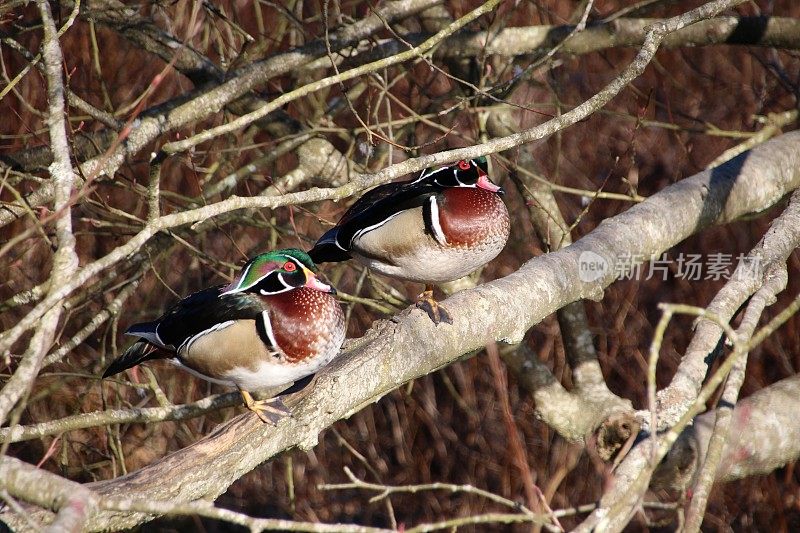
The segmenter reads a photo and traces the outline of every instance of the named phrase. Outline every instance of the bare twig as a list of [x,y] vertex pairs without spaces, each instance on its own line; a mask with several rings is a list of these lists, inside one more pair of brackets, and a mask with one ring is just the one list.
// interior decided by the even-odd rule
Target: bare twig
[[141,408],[107,410],[81,414],[28,426],[22,426],[18,425],[0,429],[0,442],[19,442],[86,428],[105,426],[111,424],[146,423],[186,420],[193,418],[228,407],[241,405],[241,397],[238,393],[233,392],[209,396],[193,403],[163,407]]
[[344,467],[344,471],[351,483],[331,484],[325,484],[319,485],[319,489],[325,491],[355,489],[361,489],[379,493],[369,499],[369,503],[374,503],[389,497],[393,494],[400,493],[409,493],[413,494],[425,491],[445,491],[451,493],[463,493],[476,495],[509,508],[520,511],[524,514],[534,517],[543,522],[549,520],[546,515],[537,515],[528,508],[518,502],[513,501],[488,491],[469,485],[458,485],[441,482],[425,484],[395,486],[371,483],[359,479],[348,467]]

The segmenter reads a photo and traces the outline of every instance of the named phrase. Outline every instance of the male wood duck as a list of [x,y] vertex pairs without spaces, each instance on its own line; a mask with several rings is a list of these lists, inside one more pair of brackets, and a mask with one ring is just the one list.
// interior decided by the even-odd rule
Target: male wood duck
[[354,203],[335,226],[324,234],[309,252],[314,263],[343,261],[354,258],[379,273],[401,279],[425,283],[427,289],[418,297],[417,306],[425,310],[434,322],[453,323],[450,315],[433,297],[433,284],[455,280],[464,276],[490,261],[499,254],[508,239],[510,227],[508,211],[500,196],[505,192],[489,180],[487,173],[488,166],[485,156],[439,168],[424,170],[417,179],[385,184],[370,190]]
[[203,289],[181,300],[156,320],[132,325],[125,334],[140,338],[107,368],[102,377],[108,377],[148,360],[166,358],[207,381],[238,387],[246,406],[267,423],[274,423],[288,412],[279,397],[255,402],[248,391],[288,384],[309,376],[330,362],[339,351],[345,337],[345,322],[341,307],[333,296],[335,290],[318,279],[314,273],[316,267],[308,255],[298,249],[283,249],[262,254],[248,261],[232,284]]

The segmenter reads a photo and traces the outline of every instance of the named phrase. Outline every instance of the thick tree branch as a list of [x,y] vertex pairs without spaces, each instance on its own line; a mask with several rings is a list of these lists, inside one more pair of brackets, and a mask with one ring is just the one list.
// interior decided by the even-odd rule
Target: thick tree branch
[[[727,323],[749,298],[761,287],[776,268],[783,268],[787,257],[798,245],[800,234],[797,230],[794,201],[791,209],[786,212],[786,218],[779,218],[753,253],[757,268],[753,268],[749,273],[739,268],[739,275],[735,275],[717,294],[707,308],[708,312]],[[695,333],[669,386],[658,392],[659,420],[661,427],[667,427],[675,423],[695,397],[707,373],[711,355],[716,349],[722,333],[721,328],[712,321],[700,319],[697,324]],[[796,172],[788,167],[784,171]]]
[[[730,417],[731,421],[729,431],[716,474],[716,482],[730,481],[750,476],[766,474],[800,457],[800,419],[797,415],[797,399],[800,395],[800,375],[794,375],[761,390],[738,402]],[[694,418],[691,428],[687,429],[664,460],[665,464],[676,462],[693,465],[704,456],[714,431],[718,410],[713,410]],[[669,486],[676,488],[683,486],[680,479],[673,477]],[[755,434],[761,437],[756,440],[752,439]]]
[[[763,310],[774,302],[777,294],[785,288],[787,282],[786,261],[790,253],[800,245],[800,194],[796,191],[793,195],[788,207],[773,223],[763,238],[738,267],[722,292],[729,295],[739,292],[749,298],[742,322],[736,333],[739,341],[747,341],[752,336]],[[735,365],[726,383],[717,411],[713,434],[703,448],[705,455],[686,457],[684,447],[678,446],[676,452],[671,451],[657,475],[659,484],[673,486],[689,483],[695,477],[686,528],[695,532],[700,527],[707,499],[721,460],[724,445],[730,437],[731,411],[737,399],[739,390],[744,380],[747,354],[743,354],[742,360]],[[760,287],[753,296],[749,296],[753,284]],[[696,467],[695,461],[702,465]]]
[[[746,45],[796,49],[800,48],[800,20],[783,17],[752,17],[718,16],[680,29],[665,39],[661,46],[668,48],[722,44],[733,45]],[[505,28],[490,35],[485,32],[465,33],[457,35],[450,41],[451,45],[438,52],[445,57],[468,57],[480,54],[494,54],[512,56],[535,53],[551,47],[563,41],[576,27],[571,25]],[[661,23],[663,19],[633,18],[619,18],[607,23],[589,25],[564,43],[560,51],[569,54],[585,54],[609,48],[641,46],[645,41],[648,27],[654,24]]]
[[[626,457],[615,472],[614,483],[609,485],[598,506],[575,531],[581,533],[591,531],[621,531],[637,511],[652,480],[656,468],[662,468],[663,460],[696,416],[702,412],[716,390],[726,379],[730,372],[747,352],[759,344],[800,310],[800,294],[790,304],[761,329],[748,341],[741,342],[731,327],[719,318],[708,314],[705,309],[686,305],[664,304],[660,305],[667,319],[674,313],[686,313],[714,320],[724,328],[734,343],[734,350],[712,375],[680,419],[666,432],[658,433],[656,438],[649,436],[640,441]],[[782,452],[788,448],[783,444],[784,431],[776,443],[766,443],[767,447],[776,444]],[[784,455],[784,462],[793,461],[796,455]],[[789,450],[795,449],[790,445]]]
[[[719,400],[713,432],[706,453],[696,477],[684,529],[688,533],[695,533],[699,531],[705,514],[706,506],[722,456],[724,446],[729,437],[729,432],[733,408],[737,401],[740,389],[744,382],[748,353],[743,353],[730,372]],[[753,335],[760,317],[766,307],[776,302],[776,295],[785,289],[788,279],[785,267],[777,269],[749,301],[742,324],[736,332],[740,342],[749,340]],[[800,199],[797,190],[793,195]],[[800,223],[800,218],[795,222]]]
[[[373,533],[388,533],[389,530],[344,524],[324,524],[275,519],[260,519],[216,507],[206,502],[181,503],[168,501],[136,500],[122,496],[114,498],[100,497],[96,492],[80,484],[65,479],[11,457],[3,457],[0,463],[0,479],[9,492],[26,501],[59,512],[56,518],[47,529],[48,532],[59,533],[66,531],[82,532],[88,516],[100,509],[110,512],[138,512],[153,515],[194,515],[203,516],[249,527],[254,531],[271,530],[316,532]],[[26,527],[30,527],[31,523],[25,522]]]

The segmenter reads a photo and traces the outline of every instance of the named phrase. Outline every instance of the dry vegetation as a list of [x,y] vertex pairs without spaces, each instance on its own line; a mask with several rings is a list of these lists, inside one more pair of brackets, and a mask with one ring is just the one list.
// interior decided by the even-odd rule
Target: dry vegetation
[[[590,446],[569,442],[535,417],[533,396],[513,375],[482,351],[400,388],[323,432],[316,448],[287,452],[238,479],[216,504],[254,516],[393,527],[506,510],[477,495],[425,490],[369,504],[373,491],[320,489],[320,485],[346,482],[345,466],[363,481],[392,485],[440,482],[472,485],[528,505],[531,481],[539,487],[552,510],[596,502],[611,472]],[[512,103],[510,114],[522,129],[544,122],[596,94],[636,56],[636,47],[543,57],[547,48],[516,56],[476,54],[464,59],[441,56],[383,69],[292,101],[266,119],[167,158],[160,170],[160,214],[182,211],[237,195],[246,197],[343,184],[351,173],[375,171],[414,156],[477,144],[489,138],[484,120],[493,107]],[[552,183],[583,190],[617,193],[619,198],[592,198],[556,190],[555,197],[575,240],[643,198],[703,169],[721,154],[790,112],[778,128],[794,129],[800,89],[800,51],[759,46],[709,45],[666,49],[608,105],[573,126],[520,149],[533,155],[538,173]],[[131,323],[151,318],[180,295],[226,280],[249,255],[278,246],[306,247],[344,211],[350,200],[236,211],[165,232],[67,298],[50,353],[23,407],[12,412],[23,426],[104,409],[187,403],[222,390],[158,363],[101,384],[101,371],[128,341],[120,333]],[[94,24],[81,13],[60,40],[69,90],[120,122],[155,115],[217,82],[208,73],[182,73],[109,24]],[[198,1],[134,3],[138,14],[207,57],[224,72],[325,36],[324,2],[213,2],[217,11]],[[592,333],[608,388],[640,409],[647,408],[647,357],[663,301],[706,306],[726,280],[679,280],[674,262],[667,280],[622,280],[610,286],[602,300],[585,304]],[[194,442],[243,410],[236,406],[180,422],[112,424],[10,444],[5,453],[78,482],[105,480],[136,470]],[[71,216],[81,266],[104,256],[136,235],[152,214],[148,197],[150,153],[162,144],[232,121],[251,105],[241,100],[224,110],[165,133],[134,153],[110,176],[95,176],[75,193]],[[0,99],[0,156],[5,160],[0,200],[9,203],[40,188],[49,178],[44,160],[20,162],[19,156],[48,145],[46,79],[34,67]],[[770,474],[717,485],[712,492],[704,524],[709,531],[792,530],[800,529],[800,474],[792,463]],[[0,330],[12,329],[34,306],[11,298],[49,280],[55,244],[52,202],[45,202],[0,229]],[[324,272],[347,297],[348,337],[361,337],[374,320],[400,312],[420,288],[370,276],[357,265],[328,266]],[[510,179],[521,153],[492,158],[493,178],[508,190],[506,199],[515,222],[506,250],[482,271],[482,281],[503,277],[552,246],[536,237],[521,186],[530,178]],[[800,371],[800,316],[795,316],[751,352],[742,397]],[[707,229],[677,245],[668,253],[741,254],[756,245],[786,202],[762,215]],[[585,3],[545,0],[502,3],[496,11],[470,24],[468,30],[579,22]],[[11,2],[0,8],[0,32],[35,56],[43,38],[37,6]],[[554,314],[535,326],[525,341],[565,386],[572,382],[557,319]],[[97,134],[109,127],[75,106],[69,106],[68,134],[76,160],[84,161],[109,147]],[[446,1],[444,10],[409,16],[373,33],[365,43],[436,30],[442,13],[458,18],[479,4]],[[320,63],[291,70],[247,91],[246,98],[267,100],[333,73],[322,50]],[[692,336],[692,316],[676,316],[664,336],[658,370],[658,388],[668,385]],[[762,316],[762,324],[785,308],[800,291],[800,254],[788,257],[788,286]],[[332,29],[369,15],[376,2],[331,2],[327,15]],[[742,3],[736,14],[800,17],[800,5],[790,0]],[[211,520],[164,518],[143,526],[143,530],[229,530]],[[634,516],[630,530],[674,529],[676,514],[652,510]],[[659,1],[634,15],[661,18],[685,12],[703,2]],[[4,86],[29,64],[24,53],[2,42]],[[332,146],[347,157],[346,166],[321,156],[326,168],[296,146],[311,134],[330,143],[305,148],[317,154]],[[19,338],[0,365],[0,382],[11,378],[31,332]],[[51,356],[115,301],[119,309],[58,356]],[[589,14],[589,23],[610,17],[631,2],[598,0]],[[460,79],[488,91],[522,74],[515,84],[484,98]],[[58,28],[66,22],[72,7],[67,3],[53,9]],[[576,527],[587,514],[560,518],[564,528]],[[677,494],[656,491],[647,497],[674,503]],[[471,530],[511,530],[511,525],[483,525]]]

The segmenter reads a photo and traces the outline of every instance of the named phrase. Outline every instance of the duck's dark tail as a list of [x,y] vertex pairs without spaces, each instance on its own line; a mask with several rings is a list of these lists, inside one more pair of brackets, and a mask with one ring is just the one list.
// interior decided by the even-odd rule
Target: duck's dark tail
[[348,251],[342,249],[337,242],[338,227],[334,227],[327,232],[322,236],[308,253],[314,263],[317,264],[327,262],[340,262],[349,260],[352,257]]
[[140,339],[128,348],[107,368],[103,374],[103,379],[111,376],[149,360],[166,358],[172,355],[144,339]]

